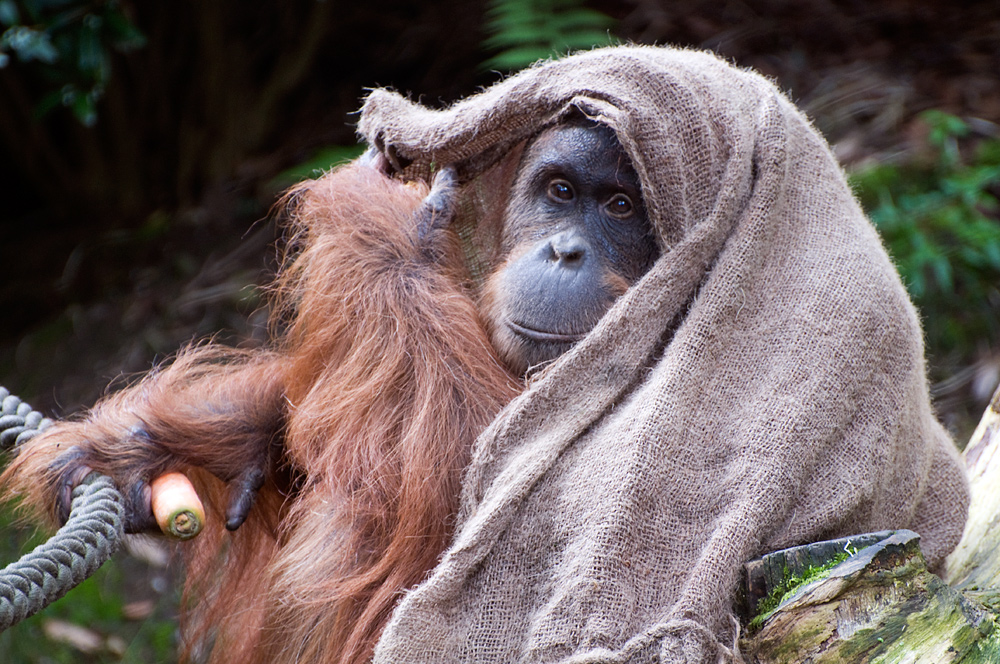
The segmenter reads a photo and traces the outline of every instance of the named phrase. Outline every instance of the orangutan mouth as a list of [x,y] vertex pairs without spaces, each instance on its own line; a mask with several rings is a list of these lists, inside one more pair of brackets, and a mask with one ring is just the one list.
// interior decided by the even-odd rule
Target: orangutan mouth
[[506,324],[512,332],[519,336],[536,343],[544,342],[551,343],[575,343],[582,339],[586,333],[571,333],[551,332],[533,329],[509,320]]

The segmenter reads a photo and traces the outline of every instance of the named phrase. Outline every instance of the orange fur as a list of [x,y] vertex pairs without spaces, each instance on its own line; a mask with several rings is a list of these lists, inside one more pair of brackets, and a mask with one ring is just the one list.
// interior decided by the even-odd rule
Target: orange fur
[[[292,191],[286,200],[292,210],[292,256],[276,284],[276,319],[288,328],[269,350],[239,351],[208,344],[184,350],[173,363],[99,404],[81,420],[61,423],[30,442],[1,478],[8,496],[18,495],[28,507],[51,513],[60,473],[52,465],[69,446],[82,448],[85,464],[113,476],[124,487],[171,470],[187,470],[210,512],[205,532],[181,547],[187,563],[184,627],[187,657],[203,658],[206,647],[213,663],[280,662],[366,662],[401,592],[419,582],[434,565],[451,537],[462,475],[473,440],[519,388],[496,359],[472,300],[465,290],[459,249],[452,233],[438,230],[418,239],[413,215],[427,191],[402,185],[364,167],[350,165]],[[233,534],[223,529],[227,481],[260,459],[266,460],[267,479],[245,524]]]

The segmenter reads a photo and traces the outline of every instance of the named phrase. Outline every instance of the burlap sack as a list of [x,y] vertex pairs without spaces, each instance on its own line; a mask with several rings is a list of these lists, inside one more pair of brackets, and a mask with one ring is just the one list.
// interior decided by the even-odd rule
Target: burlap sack
[[[377,662],[706,662],[738,660],[731,605],[741,563],[764,552],[810,541],[887,528],[908,527],[920,533],[929,563],[936,565],[961,537],[968,499],[966,481],[952,442],[930,410],[919,321],[875,232],[859,208],[824,140],[773,85],[755,73],[737,69],[707,53],[652,47],[602,49],[535,67],[442,111],[426,109],[386,90],[372,91],[363,109],[359,131],[404,166],[407,177],[426,177],[436,165],[457,162],[480,208],[502,203],[519,144],[574,108],[613,128],[634,163],[663,254],[648,274],[624,295],[587,337],[530,385],[479,438],[467,479],[455,542],[426,581],[402,599],[376,650]],[[488,263],[491,231],[486,209],[477,252]]]

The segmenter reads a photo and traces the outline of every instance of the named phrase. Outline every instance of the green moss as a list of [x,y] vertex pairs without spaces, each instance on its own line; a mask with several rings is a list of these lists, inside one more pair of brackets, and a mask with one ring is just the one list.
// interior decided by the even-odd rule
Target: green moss
[[976,642],[975,646],[967,653],[961,664],[990,664],[1000,660],[1000,630],[993,630],[990,634]]
[[822,565],[806,567],[800,574],[792,574],[789,569],[785,567],[782,579],[757,606],[757,612],[747,627],[752,631],[759,629],[781,604],[803,585],[827,576],[831,570],[849,557],[847,552],[838,554]]
[[820,621],[814,620],[806,622],[797,622],[794,629],[781,640],[770,655],[769,661],[776,662],[797,662],[802,661],[802,653],[810,651],[821,640],[821,635],[828,632],[828,626],[825,620]]

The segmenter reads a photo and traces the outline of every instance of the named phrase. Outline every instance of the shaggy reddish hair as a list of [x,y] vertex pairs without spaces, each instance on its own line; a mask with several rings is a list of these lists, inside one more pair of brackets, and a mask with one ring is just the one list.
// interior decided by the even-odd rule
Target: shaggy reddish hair
[[[290,191],[284,202],[290,211],[290,254],[275,286],[275,324],[287,329],[268,349],[245,351],[207,344],[184,349],[173,362],[105,400],[79,420],[59,423],[27,444],[1,478],[6,494],[54,520],[61,454],[73,446],[81,452],[77,462],[114,477],[123,488],[179,468],[189,474],[206,504],[210,519],[203,534],[180,547],[188,567],[183,612],[186,656],[218,663],[365,663],[402,591],[422,581],[451,539],[463,471],[475,437],[520,388],[497,360],[469,294],[457,240],[448,229],[418,233],[427,187],[400,184],[365,166],[349,165]],[[266,480],[245,523],[233,534],[225,530],[226,484],[256,463],[266,468]]]

